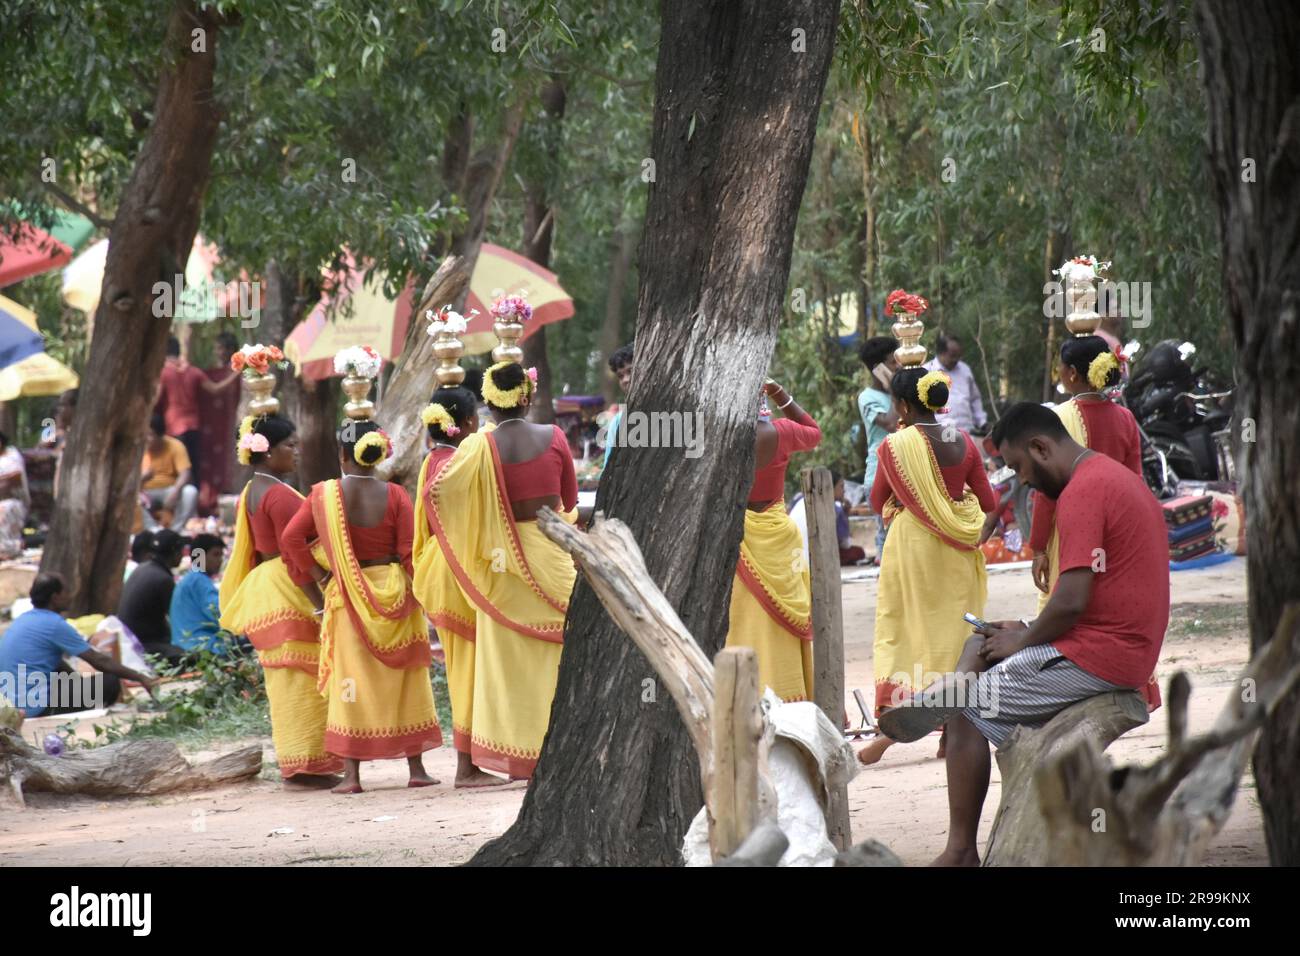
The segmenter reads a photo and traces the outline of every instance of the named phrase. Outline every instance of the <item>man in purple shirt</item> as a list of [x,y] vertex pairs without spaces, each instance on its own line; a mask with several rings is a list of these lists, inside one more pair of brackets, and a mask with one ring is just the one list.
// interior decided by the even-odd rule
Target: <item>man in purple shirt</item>
[[963,350],[961,340],[954,335],[942,332],[938,336],[936,358],[925,364],[926,369],[944,371],[950,378],[949,399],[946,412],[936,414],[936,421],[951,424],[962,431],[969,432],[985,429],[987,419],[976,380],[970,367],[962,360]]

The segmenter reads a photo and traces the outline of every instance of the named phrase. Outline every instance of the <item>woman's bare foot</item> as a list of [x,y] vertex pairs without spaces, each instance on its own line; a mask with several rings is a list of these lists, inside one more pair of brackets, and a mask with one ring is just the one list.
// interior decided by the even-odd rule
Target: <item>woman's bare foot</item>
[[282,781],[286,787],[296,787],[308,789],[328,789],[339,785],[344,779],[341,775],[333,774],[297,774]]
[[458,771],[454,782],[454,789],[480,789],[506,785],[511,781],[483,771],[476,767],[471,767],[470,772],[463,774]]
[[330,791],[335,794],[345,795],[358,794],[364,791],[358,782],[345,780]]
[[416,756],[408,758],[408,770],[409,774],[408,787],[413,788],[437,785],[440,781],[428,775],[423,766],[422,757]]
[[980,860],[977,850],[973,848],[962,850],[955,850],[949,847],[944,850],[930,865],[936,867],[980,867]]
[[886,750],[896,742],[882,735],[878,737],[858,751],[857,758],[860,763],[865,766],[873,765],[880,760]]
[[360,782],[359,775],[360,761],[352,758],[344,758],[344,765],[345,769],[342,781],[330,791],[336,794],[357,794],[363,792]]

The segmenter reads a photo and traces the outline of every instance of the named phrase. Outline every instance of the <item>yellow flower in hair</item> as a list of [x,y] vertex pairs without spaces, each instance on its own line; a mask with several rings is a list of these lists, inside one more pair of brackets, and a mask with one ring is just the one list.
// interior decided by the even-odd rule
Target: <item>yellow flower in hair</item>
[[482,387],[483,398],[491,406],[504,409],[518,406],[522,398],[532,394],[534,379],[534,374],[530,372],[519,386],[509,390],[501,389],[493,382],[492,373],[515,363],[504,361],[491,366],[484,375]]
[[929,393],[932,386],[941,382],[947,386],[951,387],[951,380],[949,376],[937,370],[932,370],[918,380],[917,385],[917,393],[923,405],[932,411],[937,411],[943,404],[930,404]]
[[437,425],[445,435],[452,436],[459,434],[460,430],[451,414],[446,407],[439,403],[431,403],[422,410],[422,421],[426,426]]
[[357,463],[366,467],[372,467],[376,462],[366,462],[363,453],[370,448],[380,448],[384,453],[382,458],[387,458],[391,451],[389,440],[381,430],[375,430],[367,433],[358,440],[354,447],[353,457]]
[[1087,375],[1088,383],[1095,389],[1099,391],[1107,386],[1112,370],[1118,369],[1119,363],[1115,354],[1108,349],[1098,354],[1089,364]]
[[251,452],[246,446],[245,439],[252,434],[257,417],[250,415],[243,418],[240,424],[237,441],[237,458],[240,464],[248,466],[251,462]]

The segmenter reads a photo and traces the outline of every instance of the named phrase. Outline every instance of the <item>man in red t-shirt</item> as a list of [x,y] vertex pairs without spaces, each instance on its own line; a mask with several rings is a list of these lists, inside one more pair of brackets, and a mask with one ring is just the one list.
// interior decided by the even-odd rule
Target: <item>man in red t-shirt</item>
[[200,410],[208,378],[202,371],[182,359],[179,340],[173,336],[168,341],[166,362],[161,374],[158,397],[154,411],[163,415],[167,435],[179,439],[185,447],[196,475],[199,471],[201,458],[201,423]]
[[988,625],[968,641],[954,674],[925,690],[912,704],[885,712],[880,719],[881,731],[896,740],[913,741],[946,721],[950,822],[948,844],[936,865],[979,865],[976,834],[990,772],[989,741],[1000,747],[1017,726],[1039,727],[1076,701],[1113,690],[1143,688],[1154,670],[1169,618],[1169,579],[1167,533],[1161,508],[1141,478],[1116,461],[1072,441],[1056,413],[1034,403],[1018,403],[998,423],[991,436],[1002,457],[1024,483],[1055,500],[1062,569],[1048,604],[1032,623],[1004,621]]

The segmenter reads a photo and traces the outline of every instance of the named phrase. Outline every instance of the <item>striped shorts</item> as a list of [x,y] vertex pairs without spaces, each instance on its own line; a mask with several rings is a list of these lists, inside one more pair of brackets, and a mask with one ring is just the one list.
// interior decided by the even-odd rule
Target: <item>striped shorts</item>
[[960,712],[983,736],[1000,748],[1016,726],[1040,727],[1069,705],[1092,696],[1124,689],[1091,674],[1070,661],[1049,643],[1025,648],[1006,658],[978,676],[973,687],[975,703]]

